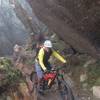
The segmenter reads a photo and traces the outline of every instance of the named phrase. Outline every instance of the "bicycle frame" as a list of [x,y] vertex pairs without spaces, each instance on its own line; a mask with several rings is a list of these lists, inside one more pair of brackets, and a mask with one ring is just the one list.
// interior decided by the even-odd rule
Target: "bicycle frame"
[[63,74],[59,72],[62,68],[62,67],[59,68],[55,69],[50,71],[50,72],[45,74],[43,78],[43,80],[48,82],[48,86],[51,87],[52,87],[53,84],[52,84],[55,80],[56,78],[57,80],[59,85],[60,80],[64,80],[63,75]]
[[[61,100],[75,100],[75,98],[73,94],[73,92],[70,87],[64,79],[64,75],[63,70],[62,68],[64,67],[56,67],[56,69],[52,70],[48,73],[45,73],[42,81],[43,82],[42,86],[43,85],[44,90],[49,89],[53,86],[53,85],[58,87],[55,89],[58,91],[60,96]],[[37,88],[37,84],[34,84],[33,91],[34,89],[34,94],[37,98],[38,96],[38,94],[37,90],[38,92]],[[35,76],[32,78],[35,79],[36,75],[35,77],[36,71],[34,74],[33,72],[33,76]],[[56,83],[56,85],[53,84],[54,80]],[[33,100],[38,100],[36,98]],[[35,82],[34,80],[32,81]],[[45,83],[46,81],[46,85]],[[49,84],[49,88],[48,87]],[[45,76],[46,75],[48,76]]]

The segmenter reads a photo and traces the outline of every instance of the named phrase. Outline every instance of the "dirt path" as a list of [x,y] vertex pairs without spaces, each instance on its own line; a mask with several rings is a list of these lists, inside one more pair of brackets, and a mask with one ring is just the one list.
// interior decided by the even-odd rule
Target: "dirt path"
[[61,100],[58,92],[56,91],[57,92],[53,92],[51,91],[50,93],[50,91],[43,96],[40,96],[39,94],[38,100]]

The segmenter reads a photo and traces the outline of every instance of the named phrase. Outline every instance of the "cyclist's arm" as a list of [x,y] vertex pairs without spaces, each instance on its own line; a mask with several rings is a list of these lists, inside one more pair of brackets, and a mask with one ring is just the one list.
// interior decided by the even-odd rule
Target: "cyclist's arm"
[[46,68],[43,62],[44,52],[43,48],[41,49],[40,50],[38,56],[39,63],[41,67],[45,72]]
[[52,56],[53,55],[54,56],[61,61],[61,62],[66,63],[66,60],[59,54],[55,51],[53,50]]

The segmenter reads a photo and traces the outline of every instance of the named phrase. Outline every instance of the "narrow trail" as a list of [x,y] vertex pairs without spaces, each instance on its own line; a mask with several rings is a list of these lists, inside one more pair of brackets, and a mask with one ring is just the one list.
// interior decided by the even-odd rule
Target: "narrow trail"
[[52,92],[50,92],[44,96],[40,96],[39,95],[38,100],[61,100],[59,94],[60,93],[54,92],[50,93]]

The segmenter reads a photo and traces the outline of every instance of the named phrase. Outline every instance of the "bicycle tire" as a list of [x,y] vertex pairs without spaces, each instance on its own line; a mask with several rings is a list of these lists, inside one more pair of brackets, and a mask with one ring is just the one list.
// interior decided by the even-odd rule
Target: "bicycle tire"
[[60,80],[59,83],[58,88],[60,89],[58,89],[60,94],[61,100],[75,100],[73,93],[70,87],[67,83],[66,81],[62,80]]
[[36,73],[37,72],[32,72],[30,76],[30,79],[33,83],[35,81],[37,76]]
[[33,100],[38,100],[38,94],[36,81],[36,77],[37,77],[36,73],[32,72],[30,76],[30,79],[33,83],[33,87],[32,92],[34,96]]

